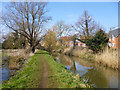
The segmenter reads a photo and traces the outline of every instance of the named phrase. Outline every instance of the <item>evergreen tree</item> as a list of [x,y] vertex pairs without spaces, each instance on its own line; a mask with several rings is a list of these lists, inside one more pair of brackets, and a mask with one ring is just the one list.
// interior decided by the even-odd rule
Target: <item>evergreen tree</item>
[[94,38],[85,39],[85,42],[88,47],[88,48],[92,50],[96,53],[104,49],[104,48],[107,44],[109,39],[107,36],[107,35],[104,31],[100,29],[95,35],[95,36],[92,37]]

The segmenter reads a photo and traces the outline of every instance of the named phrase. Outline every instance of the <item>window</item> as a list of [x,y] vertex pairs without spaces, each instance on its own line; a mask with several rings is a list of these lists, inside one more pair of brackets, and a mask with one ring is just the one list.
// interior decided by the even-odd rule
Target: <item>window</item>
[[108,44],[111,48],[111,43],[109,43]]
[[115,39],[115,37],[113,37],[113,42]]
[[115,43],[113,43],[113,47],[115,47]]
[[112,35],[112,39],[114,42],[115,38],[114,35]]
[[109,41],[111,41],[111,38],[109,38]]
[[84,47],[86,47],[86,44],[84,44]]

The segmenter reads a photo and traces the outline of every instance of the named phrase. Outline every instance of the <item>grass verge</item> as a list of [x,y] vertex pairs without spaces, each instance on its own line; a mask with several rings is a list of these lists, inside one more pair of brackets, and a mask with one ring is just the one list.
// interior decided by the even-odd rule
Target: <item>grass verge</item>
[[[8,80],[3,82],[2,88],[39,88],[41,84],[41,82],[40,82],[43,70],[42,61],[40,60],[44,58],[45,61],[47,65],[48,75],[48,86],[46,87],[51,88],[91,88],[93,87],[86,82],[83,82],[82,78],[80,78],[78,74],[76,76],[71,72],[65,69],[65,66],[61,64],[56,62],[50,54],[46,51],[40,50],[42,51],[38,51],[35,55],[31,57],[31,59],[25,66],[22,70],[18,71],[19,73],[16,75],[12,77]],[[40,54],[42,54],[42,58],[41,59]]]
[[89,88],[93,87],[91,86],[86,82],[83,82],[82,78],[80,78],[78,74],[76,76],[71,72],[65,69],[65,68],[66,67],[61,64],[56,62],[53,58],[53,57],[48,54],[47,53],[46,51],[43,51],[41,52],[46,54],[43,54],[45,62],[46,61],[48,68],[49,66],[48,71],[49,75],[48,76],[48,82],[49,80],[48,88],[54,88],[52,87],[56,88],[54,87],[61,88]]
[[89,61],[93,61],[97,62],[97,63],[102,65],[106,67],[112,68],[113,69],[118,70],[118,67],[120,67],[119,62],[118,64],[119,60],[118,61],[119,53],[119,49],[114,49],[106,47],[103,51],[103,52],[100,53],[100,52],[96,54],[95,54],[90,50],[86,48],[80,48],[76,47],[75,49],[72,49],[66,52],[65,54],[67,55],[79,57],[82,59],[89,60]]
[[12,77],[8,80],[3,82],[2,88],[35,88],[39,87],[40,83],[39,83],[41,78],[42,72],[42,63],[40,59],[40,55],[36,53],[35,55],[31,57],[31,59],[25,66],[22,70],[16,71],[20,74],[18,74]]

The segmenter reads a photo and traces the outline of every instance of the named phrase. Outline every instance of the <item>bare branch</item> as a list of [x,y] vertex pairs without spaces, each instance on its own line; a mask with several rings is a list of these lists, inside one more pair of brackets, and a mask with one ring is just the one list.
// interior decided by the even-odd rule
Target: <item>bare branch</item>
[[47,13],[47,12],[45,8],[47,4],[48,3],[40,2],[10,2],[12,3],[8,3],[7,8],[7,9],[4,14],[3,12],[3,17],[4,21],[7,26],[8,27],[14,31],[19,31],[17,32],[27,38],[29,43],[31,47],[35,47],[37,42],[42,40],[40,39],[42,38],[39,38],[42,33],[43,29],[42,29],[45,23],[47,23],[51,18],[44,15]]

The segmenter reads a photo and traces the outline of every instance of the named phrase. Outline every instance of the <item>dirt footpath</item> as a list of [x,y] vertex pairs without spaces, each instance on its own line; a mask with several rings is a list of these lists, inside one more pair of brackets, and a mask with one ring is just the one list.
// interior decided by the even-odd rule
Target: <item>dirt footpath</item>
[[43,65],[43,69],[42,76],[40,81],[41,83],[40,88],[47,88],[48,82],[48,74],[46,62],[44,60],[43,56],[41,54],[40,57],[42,61]]

